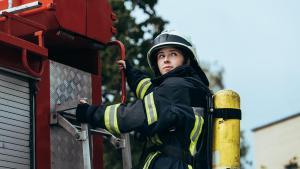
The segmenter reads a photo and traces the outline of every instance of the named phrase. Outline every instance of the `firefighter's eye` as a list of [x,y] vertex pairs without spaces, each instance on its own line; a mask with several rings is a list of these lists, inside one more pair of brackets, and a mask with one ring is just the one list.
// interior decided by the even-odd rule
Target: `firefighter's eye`
[[165,57],[165,55],[161,54],[160,54],[156,57],[159,59],[161,59]]
[[179,55],[175,52],[172,52],[171,55],[172,56],[176,56]]

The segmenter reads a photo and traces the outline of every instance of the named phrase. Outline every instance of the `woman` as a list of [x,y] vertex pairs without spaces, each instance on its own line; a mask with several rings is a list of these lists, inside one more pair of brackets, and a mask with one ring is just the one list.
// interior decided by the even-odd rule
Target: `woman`
[[189,40],[175,31],[173,30],[163,32],[155,38],[152,46],[147,54],[148,63],[157,77],[151,80],[146,74],[139,70],[135,69],[121,61],[118,62],[126,71],[129,86],[135,93],[138,99],[134,102],[126,105],[118,104],[107,106],[91,106],[85,103],[78,105],[76,115],[78,121],[90,123],[94,127],[101,127],[115,133],[123,133],[133,131],[139,132],[142,136],[146,137],[150,140],[152,145],[147,150],[147,154],[142,167],[144,169],[150,168],[169,169],[181,169],[192,168],[192,160],[197,150],[197,146],[204,121],[203,112],[206,107],[206,96],[210,92],[208,88],[209,83],[198,63],[196,53],[194,48]]

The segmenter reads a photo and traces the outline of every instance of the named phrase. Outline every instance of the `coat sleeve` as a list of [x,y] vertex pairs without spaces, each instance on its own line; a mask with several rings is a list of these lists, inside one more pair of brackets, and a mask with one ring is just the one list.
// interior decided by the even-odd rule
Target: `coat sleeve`
[[133,68],[131,64],[127,61],[126,62],[126,67],[127,65],[126,72],[127,81],[128,83],[130,88],[135,94],[138,99],[143,99],[146,94],[151,90],[152,86],[151,80],[149,75],[147,73],[137,69]]
[[[102,105],[97,107],[95,106],[90,106],[85,114],[90,117],[86,118],[88,123],[89,123],[94,127],[99,127],[104,128],[113,133],[119,133],[117,134],[133,131],[133,130],[141,132],[145,135],[151,136],[156,133],[176,127],[184,117],[184,114],[181,113],[183,109],[177,109],[181,106],[177,106],[175,102],[167,96],[167,93],[176,93],[172,90],[175,88],[170,88],[166,85],[158,90],[153,91],[146,95],[143,100],[139,99],[132,103],[125,105],[121,104],[117,104],[106,106]],[[184,92],[184,90],[176,90],[177,94],[182,95],[177,92]],[[166,92],[165,94],[160,92]]]

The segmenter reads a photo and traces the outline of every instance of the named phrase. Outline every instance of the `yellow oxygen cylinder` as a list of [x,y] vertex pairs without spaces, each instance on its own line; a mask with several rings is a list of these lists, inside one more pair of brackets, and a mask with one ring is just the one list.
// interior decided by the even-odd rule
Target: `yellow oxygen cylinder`
[[213,159],[213,169],[240,169],[240,121],[241,117],[240,104],[240,99],[239,95],[235,92],[231,90],[221,90],[216,93],[213,97],[214,107],[214,116],[213,139],[212,149]]

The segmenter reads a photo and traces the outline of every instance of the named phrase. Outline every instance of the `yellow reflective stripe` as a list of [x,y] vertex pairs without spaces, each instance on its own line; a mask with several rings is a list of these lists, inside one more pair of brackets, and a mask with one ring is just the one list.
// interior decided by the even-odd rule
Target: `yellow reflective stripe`
[[143,99],[145,95],[145,94],[151,85],[151,80],[150,78],[146,78],[142,80],[138,83],[138,85],[136,90],[136,94],[138,98]]
[[192,169],[192,166],[190,165],[188,165],[188,169]]
[[156,107],[154,101],[153,92],[149,93],[151,94],[146,95],[145,99],[144,100],[146,112],[148,125],[150,125],[155,122],[157,121],[157,114]]
[[151,84],[150,80],[149,83],[146,84],[143,88],[141,92],[141,94],[139,98],[142,99],[143,99],[147,91],[151,85]]
[[196,147],[198,139],[201,133],[204,120],[202,117],[196,114],[195,115],[195,121],[193,129],[190,135],[190,139],[191,143],[190,142],[189,150],[192,156],[194,156],[196,152]]
[[142,79],[138,84],[136,91],[136,94],[138,97],[139,93],[139,92],[141,88],[144,83],[148,83],[146,82],[150,80],[150,78],[144,78],[146,79]]
[[144,166],[143,169],[148,169],[151,163],[155,156],[156,156],[161,153],[158,151],[154,153],[150,153],[148,156]]
[[117,133],[120,134],[120,133],[117,120],[117,108],[121,105],[119,104],[114,104],[116,105],[107,106],[106,110],[105,108],[104,117],[105,127],[111,132]]
[[157,114],[156,107],[154,101],[154,96],[153,91],[150,95],[150,98],[153,112],[154,118],[153,122],[157,121]]

